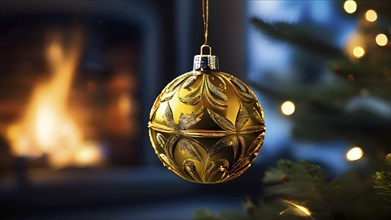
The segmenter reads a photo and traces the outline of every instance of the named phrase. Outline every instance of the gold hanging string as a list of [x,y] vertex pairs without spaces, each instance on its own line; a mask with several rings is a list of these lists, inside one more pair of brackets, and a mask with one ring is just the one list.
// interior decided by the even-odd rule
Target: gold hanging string
[[209,0],[202,0],[202,13],[204,28],[204,45],[208,45],[208,30],[209,14]]

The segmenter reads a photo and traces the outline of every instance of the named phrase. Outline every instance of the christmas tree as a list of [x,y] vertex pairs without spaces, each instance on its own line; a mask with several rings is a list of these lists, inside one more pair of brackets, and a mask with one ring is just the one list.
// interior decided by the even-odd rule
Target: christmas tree
[[391,219],[391,152],[390,148],[391,138],[391,117],[390,112],[391,90],[391,47],[388,41],[391,23],[391,4],[387,1],[346,0],[337,3],[348,15],[357,20],[358,26],[356,32],[347,42],[344,49],[340,49],[329,42],[324,35],[325,31],[318,27],[300,23],[272,22],[256,17],[251,19],[251,23],[261,34],[272,41],[285,42],[302,49],[307,53],[325,61],[323,65],[331,71],[334,80],[330,83],[323,83],[295,86],[288,85],[268,87],[259,82],[253,81],[251,86],[269,98],[292,101],[299,110],[290,116],[293,123],[292,135],[295,139],[310,141],[316,143],[337,139],[341,139],[355,145],[346,156],[349,161],[360,160],[365,152],[365,163],[352,169],[336,178],[325,175],[320,166],[307,163],[281,160],[261,176],[263,184],[259,202],[248,199],[243,202],[244,211],[240,213],[233,212],[213,213],[207,210],[201,210],[196,213],[196,219],[322,219]]

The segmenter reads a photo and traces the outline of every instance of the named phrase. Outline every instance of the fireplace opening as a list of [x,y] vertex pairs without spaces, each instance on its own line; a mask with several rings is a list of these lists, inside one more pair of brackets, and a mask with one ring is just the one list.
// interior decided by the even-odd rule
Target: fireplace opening
[[144,111],[141,100],[140,71],[141,37],[142,30],[135,25],[130,25],[115,20],[89,17],[67,18],[51,15],[49,20],[44,16],[26,16],[20,17],[8,16],[1,26],[3,32],[0,37],[1,57],[0,129],[1,137],[1,168],[3,172],[11,170],[16,159],[25,158],[28,167],[63,169],[126,166],[140,166],[141,127],[140,112]]

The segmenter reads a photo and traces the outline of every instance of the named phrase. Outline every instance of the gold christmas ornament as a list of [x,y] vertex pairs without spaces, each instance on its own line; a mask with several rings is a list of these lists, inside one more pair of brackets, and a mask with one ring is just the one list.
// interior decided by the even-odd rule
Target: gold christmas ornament
[[[212,54],[212,49],[207,43],[207,29],[208,5],[203,0],[205,36],[205,44],[201,46],[200,55],[195,55],[193,70],[178,77],[169,83],[156,99],[151,110],[149,122],[149,135],[156,154],[164,165],[170,170],[179,176],[189,181],[208,184],[225,182],[239,176],[249,168],[260,150],[264,139],[265,131],[263,111],[256,97],[249,87],[233,76],[218,70],[218,58]],[[203,54],[205,49],[209,49],[209,54]]]

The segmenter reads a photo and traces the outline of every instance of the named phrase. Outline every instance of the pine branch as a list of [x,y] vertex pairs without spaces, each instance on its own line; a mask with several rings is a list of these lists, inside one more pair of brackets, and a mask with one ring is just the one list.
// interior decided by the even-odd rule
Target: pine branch
[[278,88],[276,87],[271,88],[260,83],[252,81],[249,82],[249,85],[255,90],[260,92],[264,95],[268,96],[274,99],[281,100],[291,99],[297,102],[319,100],[326,104],[338,101],[344,101],[349,98],[353,96],[358,94],[358,90],[351,84],[343,82],[342,80],[338,81],[332,84],[326,84],[321,83],[305,85],[298,85],[292,86],[292,84],[283,85],[279,82],[267,83],[273,85],[280,85]]
[[328,65],[329,69],[332,69],[336,76],[341,76],[357,85],[368,89],[372,87],[376,90],[376,88],[380,88],[378,95],[387,98],[391,97],[391,90],[387,89],[391,86],[391,51],[389,48],[375,47],[368,51],[368,55],[364,58],[354,62],[347,60],[332,60]]
[[[292,24],[285,22],[267,22],[260,18],[254,17],[251,18],[251,22],[258,31],[262,34],[267,37],[271,40],[277,40],[287,42],[289,43],[316,53],[322,55],[330,57],[336,57],[343,58],[344,56],[341,50],[330,44],[314,37],[306,30],[310,29],[301,24]],[[313,26],[310,30],[314,31]]]
[[[315,219],[327,219],[329,217],[329,211],[327,208],[326,202],[323,197],[323,193],[325,192],[327,184],[325,177],[320,167],[320,166],[307,163],[308,162],[303,161],[296,163],[286,160],[281,160],[277,162],[277,166],[271,168],[265,172],[265,176],[262,180],[265,186],[264,191],[265,196],[273,198],[278,198],[294,216],[307,216],[308,217],[313,215]],[[297,204],[308,209],[308,213],[296,206]],[[309,212],[313,214],[308,215]]]
[[[265,185],[272,184],[285,184],[282,191],[285,191],[290,184],[295,184],[304,180],[308,180],[309,182],[313,183],[317,191],[321,190],[323,187],[325,177],[319,165],[310,164],[305,161],[300,161],[302,162],[297,163],[287,160],[278,160],[276,167],[273,167],[266,171],[263,179],[262,180]],[[299,191],[297,193],[301,194],[304,192]],[[295,190],[298,188],[294,186]]]
[[391,172],[387,172],[384,171],[380,172],[376,172],[374,180],[374,187],[379,195],[381,195],[386,201],[391,202]]
[[[344,139],[362,146],[366,146],[368,155],[375,153],[375,149],[382,148],[389,140],[390,119],[379,113],[370,111],[366,108],[357,108],[353,110],[347,109],[345,103],[359,96],[361,88],[353,83],[347,83],[340,81],[332,84],[315,84],[299,86],[288,86],[290,85],[279,86],[278,89],[270,88],[259,83],[250,82],[250,86],[255,90],[260,92],[264,95],[281,102],[289,99],[295,103],[297,110],[291,117],[293,124],[292,134],[295,139],[318,142]],[[391,90],[386,87],[381,87],[366,87],[371,95],[376,95],[383,98],[388,101],[387,97],[391,97]],[[280,84],[278,82],[270,84]],[[361,134],[365,131],[365,135]]]
[[[264,190],[270,202],[266,203],[262,202],[258,205],[253,204],[252,202],[246,201],[245,210],[245,215],[236,215],[236,219],[263,219],[267,220],[282,219],[328,219],[331,217],[328,213],[327,206],[321,195],[325,190],[327,186],[322,171],[319,166],[310,164],[304,162],[295,163],[285,160],[279,160],[276,167],[269,168],[262,180],[265,186]],[[229,219],[226,214],[217,215],[205,210],[197,212],[197,220],[203,220],[208,218],[218,220],[225,220]]]
[[[198,210],[195,219],[198,220],[204,220],[208,219],[219,220],[254,220],[263,219],[267,220],[284,219],[290,220],[305,219],[327,220],[332,219],[339,220],[354,219],[358,220],[375,219],[388,219],[389,211],[385,202],[374,195],[373,184],[369,175],[364,175],[356,170],[349,171],[335,180],[327,181],[320,166],[308,163],[303,161],[298,163],[285,160],[280,160],[275,167],[271,167],[265,174],[262,180],[264,187],[264,196],[257,205],[250,200],[245,200],[244,205],[244,212],[240,213],[234,212],[224,212],[216,214],[208,210]],[[377,172],[375,180],[375,188],[380,190],[381,195],[386,195],[389,200],[391,189],[391,173]]]

